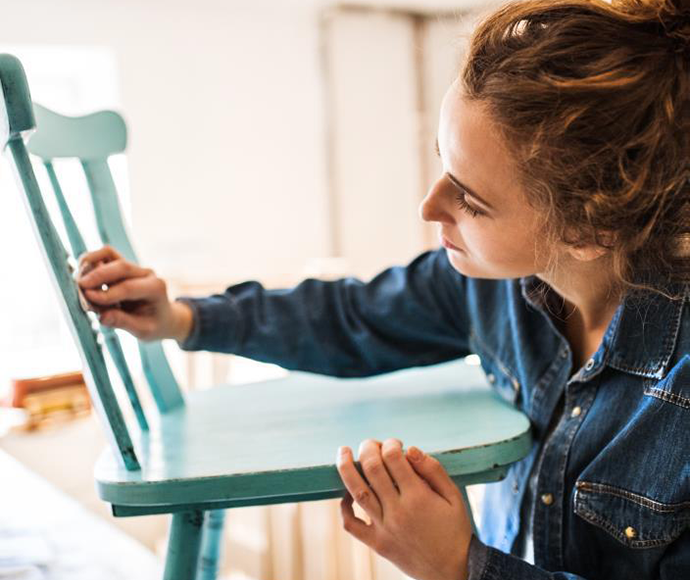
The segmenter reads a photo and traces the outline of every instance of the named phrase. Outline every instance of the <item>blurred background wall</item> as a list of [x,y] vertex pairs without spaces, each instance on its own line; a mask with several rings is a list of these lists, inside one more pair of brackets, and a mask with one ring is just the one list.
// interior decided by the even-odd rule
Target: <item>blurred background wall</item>
[[[0,51],[13,53],[23,59],[35,101],[74,116],[109,107],[121,112],[129,125],[128,155],[112,161],[141,262],[169,281],[173,295],[209,293],[250,277],[273,287],[293,284],[308,275],[327,277],[351,275],[367,278],[388,265],[405,263],[423,250],[438,246],[435,230],[418,219],[418,205],[440,168],[433,149],[441,97],[458,72],[464,42],[478,13],[488,5],[477,0],[379,1],[340,4],[315,0],[194,0],[0,0]],[[0,395],[9,378],[69,370],[81,366],[56,303],[12,181],[4,162],[0,169],[0,243],[15,250],[3,254],[6,282],[0,289]],[[238,511],[227,531],[239,572],[255,578],[384,578],[369,554],[347,557],[348,565],[337,550],[360,550],[337,534],[338,515],[331,502]],[[69,475],[46,459],[51,445],[71,446],[76,439],[84,441],[84,431],[42,437],[40,446],[17,440],[2,443],[101,514],[108,511],[93,495],[90,468],[101,444],[96,424],[83,427],[94,434],[74,457],[75,469]],[[165,344],[180,379],[188,388],[261,378],[281,370],[203,353],[187,355]],[[116,522],[151,548],[161,547],[167,523],[157,518]],[[68,196],[76,212],[86,216],[89,208],[83,183],[75,172]],[[99,247],[94,229],[90,233],[91,247]]]

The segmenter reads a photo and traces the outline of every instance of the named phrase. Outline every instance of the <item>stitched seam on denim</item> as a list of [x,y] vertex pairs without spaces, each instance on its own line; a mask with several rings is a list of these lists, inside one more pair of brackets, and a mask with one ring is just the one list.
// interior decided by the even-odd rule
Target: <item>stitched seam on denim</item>
[[515,375],[512,371],[508,369],[496,355],[484,342],[484,341],[479,338],[477,334],[472,331],[470,338],[474,338],[475,342],[486,352],[497,365],[502,372],[510,378],[514,385],[515,381],[520,384]]
[[582,506],[578,506],[576,511],[583,519],[604,530],[625,545],[632,548],[641,548],[658,546],[670,543],[675,538],[665,539],[635,540],[630,540],[613,524],[604,518]]
[[618,370],[629,372],[637,374],[640,374],[649,378],[657,378],[659,375],[659,370],[663,368],[663,364],[651,368],[643,366],[641,367],[637,367],[617,362],[609,362],[609,366]]
[[654,387],[646,387],[643,394],[655,397],[683,408],[690,409],[690,398],[683,397],[675,393],[670,392]]
[[[603,493],[620,497],[632,501],[632,502],[660,513],[674,513],[686,509],[690,510],[690,502],[683,502],[670,504],[659,502],[627,490],[606,484],[583,481],[577,481],[575,489]],[[677,514],[681,519],[690,519],[690,512],[687,515]]]

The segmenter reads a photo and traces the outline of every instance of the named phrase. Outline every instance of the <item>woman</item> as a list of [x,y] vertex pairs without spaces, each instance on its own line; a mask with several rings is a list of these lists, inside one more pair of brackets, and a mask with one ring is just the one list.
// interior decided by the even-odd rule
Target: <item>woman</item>
[[[444,169],[421,205],[421,218],[438,224],[443,249],[423,254],[407,266],[388,269],[366,284],[350,278],[328,283],[309,279],[291,290],[264,290],[256,281],[236,285],[211,298],[168,300],[165,285],[152,271],[126,262],[110,247],[85,255],[81,263],[96,267],[78,280],[105,325],[123,328],[144,339],[175,338],[184,349],[231,352],[297,369],[342,376],[361,376],[444,361],[477,352],[496,385],[531,418],[536,442],[530,456],[512,467],[505,481],[487,487],[481,538],[473,537],[462,497],[438,462],[413,446],[403,452],[400,440],[363,441],[358,453],[366,479],[355,471],[351,449],[339,449],[338,469],[350,494],[341,501],[344,528],[416,579],[677,579],[690,577],[690,204],[688,189],[690,149],[690,2],[678,0],[600,2],[596,0],[527,0],[499,9],[480,24],[472,39],[464,69],[443,100],[436,146]],[[354,516],[353,497],[369,516],[369,524]]]

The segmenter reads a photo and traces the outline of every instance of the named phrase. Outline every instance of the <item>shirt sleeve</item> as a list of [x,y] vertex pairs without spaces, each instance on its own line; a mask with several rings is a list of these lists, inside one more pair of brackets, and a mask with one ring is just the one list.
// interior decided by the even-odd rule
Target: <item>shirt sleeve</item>
[[588,580],[580,576],[566,572],[560,572],[552,573],[530,564],[519,558],[483,544],[477,537],[472,536],[468,558],[468,568],[469,572],[467,580],[505,580],[509,578],[513,580]]
[[179,346],[186,351],[202,350],[230,353],[280,365],[286,368],[343,377],[367,376],[408,367],[435,364],[469,354],[469,320],[465,300],[466,279],[450,265],[444,249],[423,253],[407,265],[386,269],[366,283],[354,278],[326,281],[308,279],[291,289],[267,290],[259,282],[249,281],[228,287],[223,293],[202,298],[180,297],[194,312],[194,322],[190,336]]
[[[468,557],[468,580],[589,580],[584,577],[573,573],[561,571],[550,572],[529,563],[519,558],[483,544],[477,537],[472,536]],[[662,559],[659,569],[659,576],[655,576],[653,580],[675,580],[683,576],[683,571],[690,569],[690,552],[687,548],[689,538],[686,534],[685,542],[682,538],[670,546]]]

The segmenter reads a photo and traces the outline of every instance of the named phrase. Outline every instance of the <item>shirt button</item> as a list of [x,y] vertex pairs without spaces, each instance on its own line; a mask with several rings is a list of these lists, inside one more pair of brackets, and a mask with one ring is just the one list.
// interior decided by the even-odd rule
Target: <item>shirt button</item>
[[576,418],[574,417],[578,417],[581,413],[582,410],[580,406],[576,406],[572,409],[571,413],[571,417]]
[[625,534],[627,538],[632,539],[636,537],[637,533],[635,529],[630,526],[625,529]]
[[517,379],[513,379],[512,382],[513,387],[515,391],[519,391],[520,387],[520,385]]
[[491,373],[487,375],[487,377],[488,381],[492,384],[495,383],[495,375]]
[[540,498],[543,504],[548,506],[552,504],[553,502],[553,495],[549,493],[544,493],[546,494],[542,494]]
[[519,490],[519,488],[517,480],[513,481],[512,490],[514,494],[518,494]]
[[567,358],[568,356],[568,352],[567,348],[563,348],[560,354],[561,358]]
[[595,363],[594,359],[592,358],[590,358],[587,362],[585,366],[585,370],[588,371],[592,369]]

